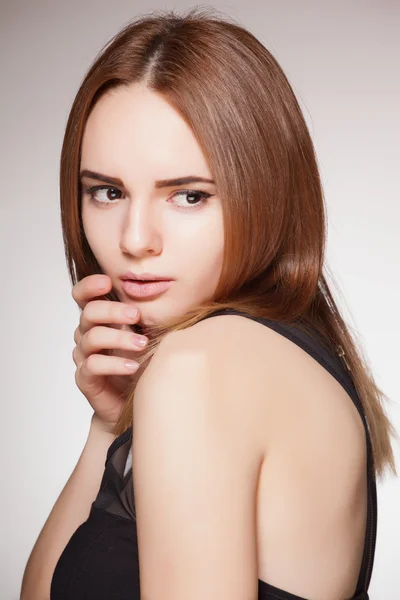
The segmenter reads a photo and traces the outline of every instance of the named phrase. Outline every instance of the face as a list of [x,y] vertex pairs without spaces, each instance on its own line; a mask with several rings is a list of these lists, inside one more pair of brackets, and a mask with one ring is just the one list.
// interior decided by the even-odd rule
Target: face
[[[174,108],[159,94],[136,84],[128,88],[110,91],[99,100],[88,119],[83,136],[80,172],[91,171],[92,175],[82,175],[82,219],[87,240],[103,272],[111,278],[114,290],[121,301],[138,306],[141,312],[141,325],[162,324],[166,319],[184,314],[188,310],[212,298],[221,272],[224,240],[222,207],[208,164],[190,128]],[[157,295],[139,298],[128,296],[122,287],[121,275],[127,270],[139,275],[145,272],[173,280],[168,289]],[[190,183],[163,181],[190,177],[195,178]],[[94,186],[101,186],[102,189],[87,191]],[[103,176],[106,181],[98,179],[93,173]],[[212,182],[197,181],[201,178]]]

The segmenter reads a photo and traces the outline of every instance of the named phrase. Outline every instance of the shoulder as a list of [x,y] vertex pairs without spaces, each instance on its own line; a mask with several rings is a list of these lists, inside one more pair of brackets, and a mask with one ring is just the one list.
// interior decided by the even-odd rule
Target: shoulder
[[259,365],[263,364],[263,374],[270,366],[273,373],[273,363],[276,362],[277,350],[282,347],[282,337],[271,329],[249,318],[238,315],[217,315],[203,320],[188,328],[168,333],[161,341],[139,383],[143,380],[149,383],[154,376],[178,371],[183,375],[182,367],[191,368],[192,375],[204,375],[215,383],[221,382],[225,385],[233,384],[250,388],[253,381],[258,385]]
[[[317,444],[321,441],[315,435],[315,431],[321,431],[332,440],[331,450],[336,452],[338,444],[349,453],[349,443],[358,456],[364,451],[364,435],[363,426],[353,402],[339,382],[320,364],[300,346],[271,328],[248,317],[237,315],[215,315],[186,329],[166,334],[137,386],[147,389],[147,397],[156,398],[159,389],[163,398],[167,390],[171,390],[176,403],[181,396],[183,404],[190,398],[190,405],[195,411],[197,402],[202,408],[207,401],[222,412],[233,426],[233,433],[249,434],[249,444],[266,453],[268,447],[281,447],[300,438],[306,452],[315,453]],[[306,448],[305,439],[310,442]]]
[[[190,327],[167,334],[160,343],[139,382],[135,392],[135,404],[138,397],[145,396],[157,411],[157,396],[165,409],[165,398],[171,396],[175,411],[185,411],[190,407],[193,411],[208,408],[216,414],[223,414],[225,423],[231,423],[233,435],[244,438],[248,433],[248,443],[258,452],[265,451],[268,423],[273,424],[271,406],[279,404],[284,385],[277,369],[283,369],[287,340],[273,330],[249,318],[238,315],[217,315],[201,321]],[[178,407],[180,401],[184,406]]]
[[[165,402],[167,397],[177,415],[181,410],[183,415],[188,409],[205,414],[208,409],[209,419],[218,419],[218,414],[223,416],[223,423],[231,426],[232,435],[244,439],[248,436],[248,440],[256,452],[265,447],[265,432],[260,428],[259,397],[268,395],[268,389],[263,389],[259,377],[259,370],[260,357],[256,358],[258,354],[260,330],[268,329],[248,318],[237,315],[216,315],[185,329],[168,333],[161,341],[136,387],[134,403],[151,403],[153,411],[166,409]],[[268,353],[273,354],[273,341],[271,336],[270,352],[264,344],[263,361],[263,379],[269,364]],[[133,418],[137,418],[144,412],[138,409]],[[162,408],[157,407],[158,402],[162,404]]]
[[271,329],[247,317],[239,315],[225,314],[227,315],[217,315],[200,321],[194,325],[185,329],[169,333],[164,337],[155,354],[157,361],[169,359],[178,360],[184,357],[220,358],[219,366],[223,369],[229,360],[240,361],[252,354],[253,349],[258,350],[261,339],[264,343],[265,352],[270,348],[272,353],[281,336]]
[[241,333],[250,345],[252,338],[236,316],[223,315],[205,320],[187,329],[171,333],[164,337],[139,381],[134,394],[133,411],[132,467],[138,528],[138,543],[141,560],[141,583],[149,596],[160,597],[161,587],[168,586],[168,597],[206,597],[212,589],[219,598],[222,589],[226,589],[226,597],[230,597],[240,588],[248,598],[256,592],[257,553],[256,540],[255,498],[263,454],[257,434],[259,429],[251,396],[248,391],[249,368],[241,364],[249,351],[242,344]]

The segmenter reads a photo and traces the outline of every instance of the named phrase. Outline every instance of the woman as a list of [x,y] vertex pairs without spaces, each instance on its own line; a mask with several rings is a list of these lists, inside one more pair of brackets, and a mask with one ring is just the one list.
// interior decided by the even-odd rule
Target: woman
[[[195,9],[182,16],[157,12],[128,24],[101,52],[83,80],[68,118],[61,159],[61,206],[66,255],[74,287],[73,296],[83,312],[75,334],[76,383],[94,409],[88,439],[76,468],[51,513],[27,564],[21,597],[61,599],[230,600],[367,599],[374,558],[377,519],[376,478],[388,467],[396,473],[390,437],[396,434],[381,405],[383,394],[375,383],[336,306],[323,272],[326,222],[322,188],[312,142],[293,91],[279,65],[264,46],[240,26]],[[128,308],[138,308],[137,315],[124,315]],[[147,348],[136,346],[143,333]]]

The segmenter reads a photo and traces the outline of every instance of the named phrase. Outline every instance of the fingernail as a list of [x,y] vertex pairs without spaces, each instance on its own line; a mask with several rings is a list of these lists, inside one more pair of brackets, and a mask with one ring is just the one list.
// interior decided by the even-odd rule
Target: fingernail
[[124,363],[126,368],[131,371],[137,370],[138,366],[139,366],[138,363],[133,362],[129,361],[127,361]]

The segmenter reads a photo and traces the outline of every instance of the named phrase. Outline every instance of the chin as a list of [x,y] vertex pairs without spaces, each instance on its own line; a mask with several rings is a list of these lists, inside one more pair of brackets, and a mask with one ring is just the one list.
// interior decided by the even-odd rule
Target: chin
[[142,307],[138,304],[141,313],[138,325],[142,328],[150,327],[154,325],[164,325],[168,323],[169,319],[175,318],[184,314],[185,310],[176,310],[166,309],[162,310],[160,306],[158,307],[144,306]]
[[143,315],[143,309],[139,309],[141,310],[141,317],[137,323],[141,328],[144,328],[159,324],[162,324],[162,320],[150,315]]

